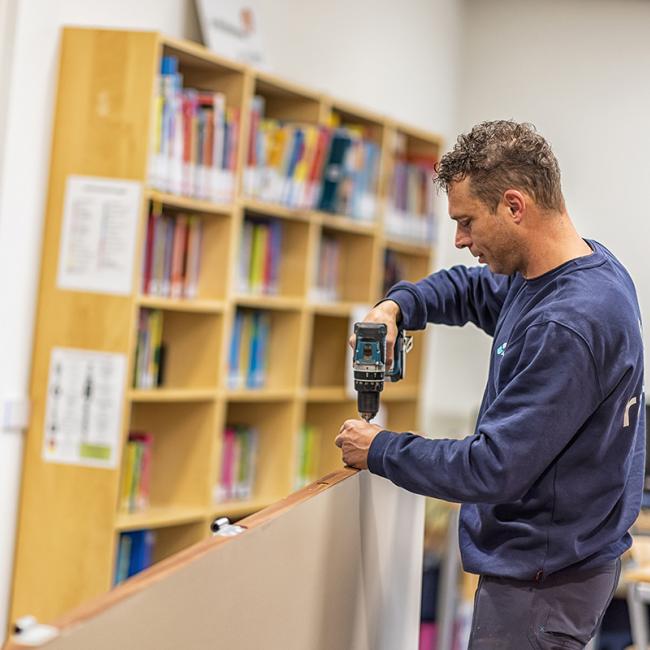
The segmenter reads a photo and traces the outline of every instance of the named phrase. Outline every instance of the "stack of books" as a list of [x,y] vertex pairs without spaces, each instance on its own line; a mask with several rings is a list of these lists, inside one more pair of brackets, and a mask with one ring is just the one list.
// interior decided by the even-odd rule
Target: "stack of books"
[[131,431],[128,437],[126,452],[123,456],[124,462],[121,484],[120,507],[124,512],[133,512],[145,510],[149,505],[150,500],[151,466],[153,446],[153,439],[152,434],[147,432]]
[[386,234],[392,237],[416,243],[432,244],[435,240],[435,213],[434,209],[435,191],[432,181],[436,159],[432,157],[410,155],[406,151],[405,137],[398,137],[395,161],[384,225]]
[[198,297],[198,291],[201,262],[202,236],[202,219],[196,215],[176,214],[172,216],[162,214],[159,206],[154,203],[148,218],[146,239],[143,258],[142,289],[143,294],[162,297],[191,299]]
[[403,262],[398,253],[392,250],[386,249],[384,257],[384,277],[383,294],[385,295],[391,287],[405,278],[406,274]]
[[121,533],[119,538],[114,585],[118,584],[130,577],[151,566],[153,558],[153,552],[155,544],[155,533],[150,530],[138,530]]
[[262,220],[247,219],[244,222],[241,242],[239,262],[239,279],[238,288],[243,293],[266,294],[277,294],[280,289],[280,268],[282,245],[282,224],[278,219]]
[[321,239],[315,283],[311,290],[310,295],[313,302],[336,302],[339,298],[340,261],[341,255],[341,243],[337,238],[323,234]]
[[215,491],[215,502],[221,502],[235,500],[246,500],[252,498],[255,480],[258,452],[259,433],[255,428],[245,425],[226,426],[223,436],[222,447],[222,458],[220,479]]
[[226,96],[222,93],[183,88],[183,77],[179,71],[178,60],[175,56],[163,56],[154,104],[153,135],[153,148],[150,159],[149,172],[149,183],[153,188],[163,191],[216,202],[228,202],[232,200],[234,188],[234,176],[239,135],[240,114],[238,109],[226,106]]
[[294,483],[294,489],[298,489],[318,479],[319,457],[319,431],[314,427],[310,425],[303,425],[298,433],[296,461],[296,469]]
[[244,388],[259,389],[266,385],[271,323],[269,314],[263,311],[255,310],[238,309],[236,313],[229,353],[228,376],[227,384],[230,389],[240,389]]
[[134,378],[133,387],[143,389],[149,389],[162,386],[164,377],[164,355],[165,349],[162,341],[163,323],[163,314],[161,310],[144,308],[140,310],[137,338],[136,357],[134,368]]
[[256,96],[252,103],[249,144],[244,181],[244,191],[250,197],[299,209],[314,209],[348,216],[369,222],[376,218],[380,149],[379,144],[372,140],[364,127],[355,125],[332,127],[287,123],[264,117],[264,97]]

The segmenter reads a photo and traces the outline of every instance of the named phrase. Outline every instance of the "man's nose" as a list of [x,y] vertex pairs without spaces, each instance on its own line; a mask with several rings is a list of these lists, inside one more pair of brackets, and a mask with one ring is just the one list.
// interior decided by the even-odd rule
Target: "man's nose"
[[457,228],[455,238],[455,245],[459,250],[466,247],[470,247],[471,243],[471,240],[466,233],[461,232],[459,228]]

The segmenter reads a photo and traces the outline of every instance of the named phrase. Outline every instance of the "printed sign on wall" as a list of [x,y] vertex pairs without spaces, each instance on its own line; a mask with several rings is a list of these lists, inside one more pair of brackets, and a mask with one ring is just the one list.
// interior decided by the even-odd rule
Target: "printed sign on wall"
[[45,461],[110,468],[116,467],[119,447],[126,371],[126,355],[65,348],[52,348],[50,360],[42,455]]
[[69,175],[67,179],[58,266],[57,286],[62,289],[123,295],[129,295],[132,290],[137,229],[141,207],[141,184],[133,181]]

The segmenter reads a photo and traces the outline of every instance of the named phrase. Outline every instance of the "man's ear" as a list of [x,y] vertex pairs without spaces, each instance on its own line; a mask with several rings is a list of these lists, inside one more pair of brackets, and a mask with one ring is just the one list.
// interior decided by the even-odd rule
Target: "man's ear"
[[520,223],[521,220],[526,209],[526,198],[524,194],[518,190],[514,189],[509,189],[504,192],[503,199],[505,205],[514,223]]

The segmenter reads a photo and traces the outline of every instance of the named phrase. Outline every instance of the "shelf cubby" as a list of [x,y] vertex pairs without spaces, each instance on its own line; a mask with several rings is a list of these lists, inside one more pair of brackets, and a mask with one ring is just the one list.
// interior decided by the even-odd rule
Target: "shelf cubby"
[[[311,226],[307,221],[287,219],[280,217],[268,217],[260,212],[247,209],[242,226],[235,284],[239,293],[254,295],[267,295],[302,299],[306,292],[306,282],[310,233]],[[269,254],[277,259],[270,264],[277,265],[277,270],[271,273],[276,276],[273,282],[262,273],[256,284],[251,287],[252,268],[255,264],[253,257],[255,230],[260,224],[276,234],[269,234],[266,238],[278,237],[278,244],[266,244],[271,250],[256,253],[262,257],[260,261],[264,264],[264,255]],[[247,230],[248,236],[243,236]]]
[[[316,303],[322,302],[369,303],[373,294],[372,279],[373,260],[375,241],[372,236],[341,231],[325,225],[322,229],[315,265],[310,297],[311,302]],[[325,247],[330,247],[337,259],[334,269],[329,269],[328,254]],[[318,286],[320,277],[324,277],[323,286]],[[321,271],[321,264],[326,268]]]
[[[290,492],[291,456],[286,450],[291,449],[296,425],[296,405],[291,401],[283,402],[229,402],[226,411],[226,426],[242,425],[254,428],[258,433],[257,448],[257,460],[251,501],[271,502]],[[213,508],[218,512],[222,506],[227,508],[233,501],[215,502]],[[223,436],[221,434],[217,446],[218,452],[217,456],[221,461],[223,449]],[[220,480],[221,462],[215,480]]]
[[[186,312],[173,309],[162,309],[162,339],[164,351],[162,383],[152,388],[167,389],[207,389],[216,388],[218,384],[218,370],[220,366],[223,316],[218,314]],[[136,389],[144,387],[135,385]]]
[[151,509],[159,511],[181,507],[204,508],[209,498],[211,484],[209,477],[213,468],[214,434],[217,423],[217,404],[208,402],[196,403],[139,403],[132,405],[130,430],[149,432],[152,437],[151,479],[149,500]]
[[309,363],[308,384],[310,388],[344,388],[348,370],[347,363],[348,358],[346,347],[350,332],[350,320],[346,317],[314,314],[311,354]]

